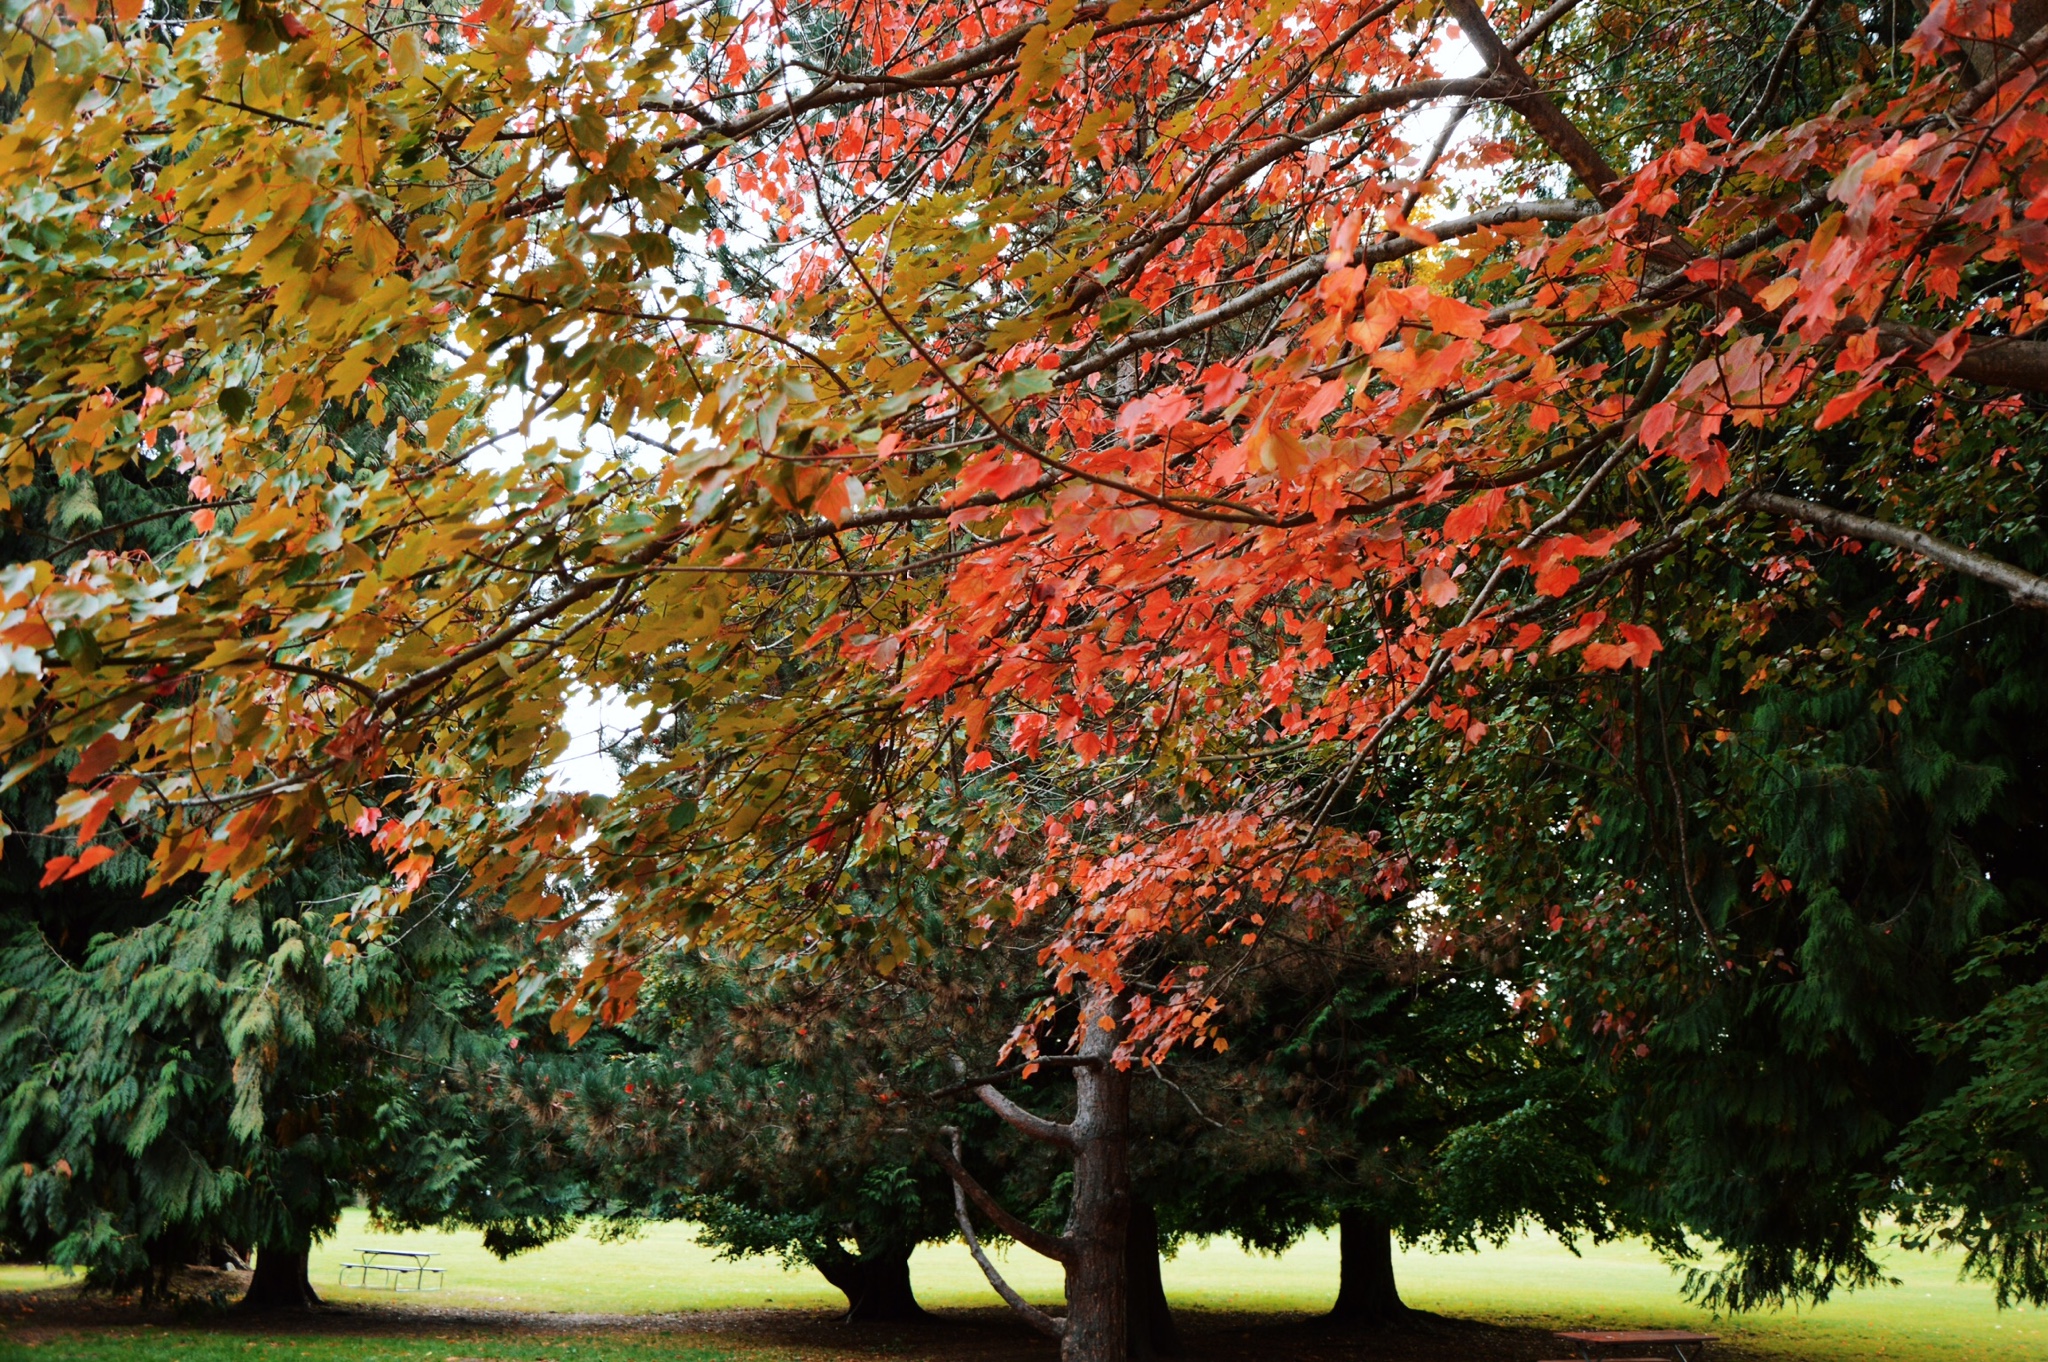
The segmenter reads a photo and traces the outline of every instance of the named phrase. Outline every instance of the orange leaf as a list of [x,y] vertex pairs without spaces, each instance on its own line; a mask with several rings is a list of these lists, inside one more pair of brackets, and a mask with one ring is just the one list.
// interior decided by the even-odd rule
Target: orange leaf
[[834,525],[842,524],[866,503],[865,489],[859,480],[851,475],[843,473],[835,476],[825,492],[815,505],[816,512]]
[[1663,645],[1658,635],[1650,627],[1623,622],[1617,626],[1617,630],[1622,636],[1632,659],[1640,667],[1648,667],[1655,653],[1663,650]]
[[1447,516],[1444,526],[1445,537],[1460,543],[1470,542],[1482,532],[1504,505],[1505,495],[1502,489],[1493,489],[1469,500],[1454,510]]
[[112,765],[120,750],[120,742],[111,734],[104,734],[85,748],[68,778],[72,785],[85,785],[96,779]]
[[97,866],[112,858],[116,853],[116,848],[105,844],[94,844],[84,849],[63,877],[67,880],[81,876]]
[[1591,637],[1593,633],[1606,618],[1606,611],[1595,611],[1582,614],[1576,626],[1561,633],[1552,640],[1546,651],[1551,655],[1555,655],[1579,644]]

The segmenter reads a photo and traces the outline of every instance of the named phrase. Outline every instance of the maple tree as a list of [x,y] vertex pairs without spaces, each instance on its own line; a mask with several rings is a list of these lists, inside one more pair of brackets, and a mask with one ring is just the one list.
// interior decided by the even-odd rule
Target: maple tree
[[[0,227],[0,454],[10,486],[130,467],[189,480],[191,539],[164,555],[107,551],[0,570],[0,729],[13,779],[70,760],[46,876],[58,885],[140,845],[160,885],[197,870],[255,889],[323,838],[366,837],[391,874],[354,904],[358,944],[397,919],[444,857],[548,932],[593,927],[589,964],[566,983],[535,967],[504,984],[507,1013],[546,995],[568,1035],[631,1012],[648,952],[708,944],[889,971],[915,948],[901,881],[938,875],[959,915],[1054,923],[1043,964],[1080,1003],[1018,1018],[1022,1059],[1068,1044],[1096,1140],[1077,1138],[1067,1356],[1119,1350],[1129,1064],[1216,1038],[1215,947],[1255,952],[1268,925],[1336,923],[1362,898],[1410,893],[1424,864],[1370,814],[1392,738],[1486,745],[1485,698],[1546,667],[1631,685],[1689,622],[1642,617],[1631,593],[1651,566],[1711,542],[1781,576],[1809,540],[1876,545],[1895,605],[1960,575],[2039,609],[2048,585],[2004,547],[2024,525],[1993,518],[1975,543],[1942,533],[1952,509],[2017,496],[2031,465],[1971,433],[1978,414],[2019,421],[2048,382],[2040,191],[2045,33],[2024,6],[1933,3],[1909,32],[1846,28],[1812,6],[1771,28],[1740,107],[1693,113],[1693,91],[1656,90],[1608,127],[1588,84],[1658,45],[1657,18],[1617,5],[1354,4],[1340,0],[568,7],[489,0],[454,17],[398,6],[237,3],[197,14],[10,0],[1,59],[18,102],[0,133],[9,215]],[[562,749],[561,696],[578,685],[642,707],[648,741],[615,797],[533,793],[534,776]],[[448,356],[447,395],[373,451],[344,448],[315,417],[335,404],[381,419],[380,366],[418,345]],[[1829,464],[1793,432],[1898,428]],[[1690,912],[1678,966],[1712,975],[1717,928]],[[1809,102],[1807,44],[1824,36],[1851,56]],[[562,896],[573,866],[598,892]]]

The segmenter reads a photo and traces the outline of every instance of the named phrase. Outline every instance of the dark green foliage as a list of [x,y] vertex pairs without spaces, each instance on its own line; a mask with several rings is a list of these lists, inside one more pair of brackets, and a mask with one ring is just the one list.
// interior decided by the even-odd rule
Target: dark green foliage
[[[461,1090],[505,1055],[508,1038],[490,1014],[490,987],[513,967],[512,936],[443,882],[437,903],[375,943],[343,945],[335,919],[385,874],[381,859],[360,839],[293,850],[294,864],[256,896],[196,875],[146,895],[148,828],[110,820],[93,839],[117,853],[81,877],[57,878],[48,863],[82,851],[75,838],[43,835],[71,772],[51,763],[0,793],[0,813],[10,827],[0,872],[0,1242],[52,1263],[85,1267],[91,1284],[159,1289],[175,1267],[266,1248],[287,1259],[332,1227],[341,1208],[368,1188],[407,1208],[507,1221],[515,1237],[560,1228],[581,1190],[556,1188],[520,1131],[483,1126]],[[192,533],[197,487],[167,430],[152,461],[113,474],[49,476],[18,492],[0,520],[0,563],[49,558],[61,571],[93,553],[173,555]],[[325,416],[357,467],[377,461],[392,419],[429,412],[440,384],[429,353],[414,349],[378,374],[385,405],[374,422],[332,408]]]
[[1932,1030],[1929,1049],[1940,1062],[1968,1061],[1969,1078],[1907,1127],[1893,1158],[1902,1178],[1900,1209],[1914,1241],[1960,1246],[1966,1253],[1966,1271],[1995,1282],[2000,1305],[2048,1302],[2048,982],[2042,981],[2042,939],[2039,927],[1994,941],[1981,958],[1980,972],[1996,979],[2031,976],[2031,981],[2006,988],[1973,1017]]
[[1501,974],[1474,953],[1440,955],[1401,926],[1429,920],[1426,906],[1405,901],[1358,909],[1354,936],[1298,941],[1270,968],[1249,972],[1229,1000],[1229,1051],[1224,1057],[1181,1056],[1169,1066],[1183,1092],[1162,1097],[1155,1124],[1185,1100],[1199,1100],[1206,1119],[1150,1143],[1163,1223],[1180,1234],[1230,1234],[1252,1249],[1278,1250],[1310,1228],[1333,1226],[1349,1210],[1382,1233],[1456,1249],[1502,1241],[1532,1220],[1565,1240],[1644,1230],[1596,1157],[1600,1090],[1583,1070],[1532,1044],[1537,1025]]
[[377,1130],[373,1114],[413,1076],[382,1054],[445,1048],[447,1021],[429,1014],[468,1001],[464,946],[433,930],[413,933],[401,948],[375,946],[352,958],[329,960],[332,908],[300,908],[298,899],[346,874],[332,863],[308,868],[274,892],[238,901],[218,888],[196,895],[139,928],[95,937],[75,960],[66,958],[34,923],[12,922],[0,958],[0,1066],[8,1092],[0,1102],[0,1231],[53,1263],[85,1267],[94,1285],[158,1281],[178,1265],[215,1257],[219,1245],[301,1247],[333,1225]]
[[[927,1154],[939,1120],[918,1097],[950,1084],[947,1050],[978,1048],[961,987],[940,987],[913,967],[878,989],[837,977],[791,977],[726,961],[691,959],[650,985],[645,1006],[626,1031],[631,1047],[608,1064],[605,1088],[619,1096],[616,1108],[583,1103],[585,1151],[597,1168],[609,1213],[621,1219],[686,1218],[702,1226],[706,1240],[732,1255],[771,1254],[816,1268],[847,1294],[853,1317],[901,1317],[916,1312],[908,1293],[907,1262],[911,1249],[954,1234],[950,1182]],[[878,1273],[896,1279],[901,1300],[864,1302]],[[955,1119],[985,1128],[986,1114],[962,1108]]]
[[[1666,645],[1648,672],[1589,674],[1542,662],[1487,715],[1489,738],[1472,750],[1418,727],[1398,807],[1405,837],[1446,851],[1430,866],[1437,894],[1474,921],[1517,925],[1556,1066],[1580,1065],[1609,1092],[1606,1163],[1645,1222],[1680,1224],[1726,1252],[1724,1268],[1690,1278],[1698,1297],[1728,1309],[1772,1305],[1884,1280],[1872,1252],[1888,1215],[1962,1242],[2009,1299],[2041,1299],[2040,1113],[2014,1099],[2037,1080],[2026,1047],[2042,1034],[2040,951],[2018,947],[2048,922],[2048,670],[2048,622],[1988,590],[1936,576],[1914,591],[1915,561],[1814,540],[1790,545],[1758,517],[1744,534],[1676,554],[1636,574],[1635,608]],[[1923,410],[1905,425],[1826,433],[1795,459],[1816,483],[1801,493],[1845,505],[1909,444],[1921,450],[1904,505],[1876,509],[2041,571],[2048,549],[2037,526],[2041,469],[2002,452],[2035,441],[2036,417],[2024,411],[1947,422]],[[1624,508],[1648,521],[1670,513],[1644,483]]]

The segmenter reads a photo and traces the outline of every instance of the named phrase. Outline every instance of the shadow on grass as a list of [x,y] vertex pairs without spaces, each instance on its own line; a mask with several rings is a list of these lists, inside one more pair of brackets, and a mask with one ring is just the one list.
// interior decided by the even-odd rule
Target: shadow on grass
[[[84,1293],[72,1287],[0,1294],[0,1344],[65,1343],[57,1352],[80,1357],[121,1357],[123,1339],[144,1326],[218,1338],[432,1340],[458,1357],[466,1344],[495,1352],[527,1343],[575,1337],[595,1344],[608,1339],[634,1352],[664,1344],[774,1362],[859,1362],[863,1359],[916,1359],[920,1362],[1056,1362],[1057,1348],[1002,1309],[940,1309],[918,1323],[847,1324],[828,1312],[796,1309],[757,1309],[658,1314],[583,1314],[445,1307],[417,1299],[401,1303],[330,1302],[312,1311],[249,1313],[215,1305],[232,1281],[209,1280],[183,1292],[179,1303],[145,1309],[131,1299]],[[1394,1325],[1337,1325],[1320,1316],[1254,1314],[1177,1309],[1184,1348],[1167,1362],[1530,1362],[1562,1356],[1564,1348],[1547,1330],[1502,1325],[1415,1311]],[[94,1335],[105,1335],[106,1350],[94,1346]],[[1716,1362],[1735,1362],[1726,1350]]]

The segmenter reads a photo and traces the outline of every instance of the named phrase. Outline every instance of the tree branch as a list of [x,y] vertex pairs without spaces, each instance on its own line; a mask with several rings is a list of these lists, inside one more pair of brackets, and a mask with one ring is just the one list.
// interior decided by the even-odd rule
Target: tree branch
[[1748,499],[1752,505],[1807,523],[1828,532],[1883,543],[1918,555],[1961,573],[2006,590],[2018,605],[2048,611],[2048,580],[1983,554],[1918,531],[1816,503],[1768,492],[1755,492]]
[[[1010,1286],[983,1251],[974,1231],[962,1183],[956,1175],[954,1189],[956,1220],[971,1255],[994,1290],[1021,1317],[1035,1328],[1056,1339],[1065,1337],[1065,1319],[1053,1317],[1032,1305]],[[957,1165],[958,1131],[949,1129],[947,1133],[956,1147],[954,1152],[941,1154],[941,1161],[951,1172]]]
[[2036,31],[2001,63],[1995,72],[1970,89],[1952,112],[1955,117],[1970,117],[1996,96],[2008,82],[2048,54],[2048,25]]
[[1075,1133],[1068,1125],[1038,1116],[1006,1096],[993,1086],[985,1084],[974,1088],[975,1095],[1007,1124],[1034,1139],[1072,1150],[1077,1142]]
[[[1056,371],[1057,382],[1071,382],[1109,369],[1131,354],[1173,344],[1283,297],[1321,276],[1326,271],[1326,258],[1320,255],[1300,262],[1211,309],[1127,337],[1097,354]],[[1596,203],[1572,200],[1535,200],[1501,204],[1466,216],[1423,225],[1423,229],[1446,242],[1490,228],[1526,221],[1577,221],[1601,211]],[[1386,263],[1428,248],[1423,243],[1403,237],[1362,247],[1353,257],[1356,264]]]
[[[1136,248],[1116,261],[1111,280],[1130,281],[1174,240],[1191,228],[1208,210],[1273,163],[1304,148],[1363,117],[1451,96],[1495,97],[1509,88],[1499,76],[1438,78],[1365,93],[1304,126],[1290,130],[1234,164],[1225,174],[1194,194],[1183,208]],[[1093,275],[1083,275],[1076,284],[1076,303],[1088,303],[1106,291]]]
[[[1966,350],[1950,372],[1950,377],[2027,392],[2048,392],[2048,343],[2004,337],[1965,336]],[[1878,325],[1880,349],[1888,353],[1929,349],[1941,339],[1941,333],[1925,328],[1887,321]]]
[[958,1193],[973,1201],[991,1220],[998,1231],[1037,1253],[1063,1263],[1071,1261],[1072,1249],[1067,1240],[1039,1231],[1013,1214],[974,1179],[957,1157],[944,1146],[935,1144],[932,1148],[933,1157],[954,1181]]
[[[925,1094],[923,1100],[937,1101],[974,1091],[984,1086],[1007,1078],[1021,1076],[1024,1070],[1033,1067],[1056,1069],[1096,1066],[1100,1062],[1093,1057],[1069,1055],[1040,1055],[1027,1062],[962,1080],[950,1086]],[[956,1069],[956,1073],[964,1071],[963,1065]]]
[[1602,203],[1611,206],[1620,198],[1619,176],[1592,143],[1537,84],[1499,36],[1475,0],[1446,0],[1446,5],[1466,37],[1489,65],[1492,74],[1506,81],[1511,91],[1503,100],[1528,122],[1547,146],[1563,160]]
[[1800,39],[1822,5],[1823,0],[1810,0],[1805,9],[1795,18],[1768,71],[1763,88],[1752,108],[1736,126],[1730,136],[1730,142],[1741,143],[1764,115],[1796,53]]

